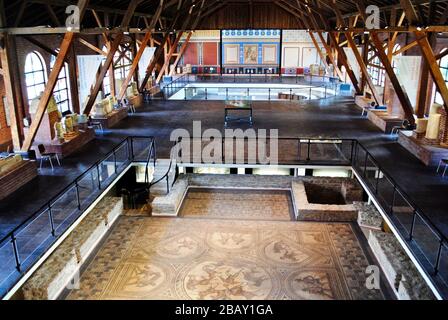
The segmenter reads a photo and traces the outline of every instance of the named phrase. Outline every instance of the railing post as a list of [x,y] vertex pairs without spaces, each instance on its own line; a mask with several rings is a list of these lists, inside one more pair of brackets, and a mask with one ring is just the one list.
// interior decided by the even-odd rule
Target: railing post
[[21,264],[18,249],[17,244],[17,240],[13,232],[11,235],[11,241],[13,248],[15,259],[16,264],[16,268],[18,272],[21,272]]
[[117,166],[116,151],[114,148],[113,152],[114,164],[114,169],[116,175],[118,171]]
[[434,271],[435,275],[437,275],[439,270],[439,266],[441,258],[442,249],[443,245],[443,241],[444,240],[440,239],[438,251],[436,261],[434,267]]
[[101,190],[101,183],[100,168],[99,170],[100,163],[97,163],[96,167],[97,169],[98,185],[99,190]]
[[395,202],[396,194],[397,190],[395,184],[394,186],[392,200],[391,206],[390,208],[390,212],[388,213],[393,214],[394,210],[394,208],[393,210]]
[[353,168],[354,166],[354,154],[355,140],[352,140],[351,150],[350,163],[351,161]]
[[185,87],[184,90],[184,100],[187,100],[187,92]]
[[414,210],[411,224],[411,228],[409,234],[409,240],[410,242],[413,238],[413,234],[415,226],[416,215],[417,215],[416,211]]
[[49,218],[51,229],[51,233],[54,238],[55,235],[54,219],[53,217],[51,205],[50,203],[48,207]]
[[307,161],[310,161],[310,153],[311,141],[312,140],[308,139],[307,148]]
[[208,91],[206,86],[205,91],[205,100],[208,100]]
[[363,175],[364,177],[366,176],[367,164],[367,160],[369,155],[367,151],[368,150],[365,150],[366,152],[364,167]]
[[379,167],[378,170],[376,174],[376,180],[375,189],[375,193],[378,194],[378,188],[381,171]]
[[269,88],[268,91],[268,99],[270,102],[271,98],[271,88]]
[[290,93],[289,98],[291,102],[292,99],[292,89],[290,89]]
[[226,87],[226,100],[228,100],[228,87]]
[[225,153],[224,142],[224,137],[222,137],[221,139],[221,143],[222,159],[222,164],[226,163],[225,162],[225,155],[224,151]]
[[81,210],[81,206],[80,197],[78,183],[79,182],[75,181],[75,186],[77,199],[78,205],[78,210]]
[[130,144],[130,160],[134,160],[135,158],[133,144],[134,140],[131,136],[130,141],[130,143],[128,139],[128,143]]

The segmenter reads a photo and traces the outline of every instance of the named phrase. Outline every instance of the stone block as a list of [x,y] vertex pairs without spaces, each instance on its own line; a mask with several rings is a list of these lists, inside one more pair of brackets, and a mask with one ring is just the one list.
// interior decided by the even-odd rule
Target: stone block
[[176,181],[169,194],[165,195],[158,196],[153,200],[152,205],[152,216],[176,216],[178,210],[181,205],[184,195],[188,187],[188,183],[187,179],[181,178]]

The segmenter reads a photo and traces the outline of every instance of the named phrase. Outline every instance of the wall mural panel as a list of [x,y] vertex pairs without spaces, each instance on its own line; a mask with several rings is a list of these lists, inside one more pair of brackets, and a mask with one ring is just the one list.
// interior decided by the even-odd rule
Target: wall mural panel
[[222,59],[223,69],[223,73],[263,74],[266,73],[276,73],[279,71],[280,55],[280,44],[281,30],[222,30],[222,41],[223,55]]
[[235,45],[227,44],[228,45],[224,45],[224,60],[224,64],[238,64],[239,62],[239,45]]
[[278,62],[278,58],[277,47],[276,45],[263,45],[263,64],[274,64]]
[[258,45],[254,44],[256,45],[244,45],[244,63],[247,64],[253,65],[254,64],[258,64]]

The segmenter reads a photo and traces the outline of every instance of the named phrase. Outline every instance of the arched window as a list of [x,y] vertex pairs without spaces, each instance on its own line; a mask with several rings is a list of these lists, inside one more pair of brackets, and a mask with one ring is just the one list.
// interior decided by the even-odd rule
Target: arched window
[[[71,105],[71,101],[69,81],[68,65],[65,63],[59,74],[57,82],[53,92],[59,111],[62,113],[72,110]],[[56,62],[56,57],[52,55],[50,63],[51,70]]]
[[372,78],[374,85],[384,87],[385,83],[385,70],[378,56],[375,56],[375,52],[374,51],[370,51],[368,55],[368,59],[369,61],[368,66],[367,68],[369,73]]
[[114,73],[115,75],[115,79],[125,79],[127,76],[131,68],[133,59],[132,52],[130,49],[123,46],[120,46],[120,50],[117,51],[115,55],[115,69]]
[[25,62],[25,80],[27,91],[28,101],[28,105],[31,105],[31,101],[37,97],[45,90],[46,80],[46,69],[44,61],[40,54],[36,52],[32,52],[27,55]]
[[[110,78],[109,71],[108,71],[105,76],[103,80],[103,94],[106,95],[110,94],[111,92],[111,83]],[[108,52],[108,48],[105,46],[103,46],[102,51],[104,52]],[[103,62],[106,60],[106,57],[104,57]]]
[[[448,87],[448,55],[445,55],[444,57],[440,59],[439,64],[440,69],[443,76]],[[435,97],[435,102],[441,104],[443,104],[443,99],[441,95],[437,89]],[[440,52],[442,53],[446,52],[448,49],[447,47]]]

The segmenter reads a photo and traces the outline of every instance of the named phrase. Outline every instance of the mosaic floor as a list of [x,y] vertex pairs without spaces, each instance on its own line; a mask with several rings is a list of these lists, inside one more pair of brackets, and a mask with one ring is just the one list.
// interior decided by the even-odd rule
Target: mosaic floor
[[80,289],[69,292],[66,299],[281,299],[384,299],[380,290],[369,290],[365,288],[367,260],[352,229],[350,224],[322,224],[293,222],[255,221],[233,221],[208,219],[121,217],[114,229],[81,277]]
[[190,188],[185,198],[182,206],[180,210],[180,216],[192,218],[206,218],[257,220],[277,220],[290,221],[294,215],[290,192],[279,190],[248,190],[226,189],[210,189]]

